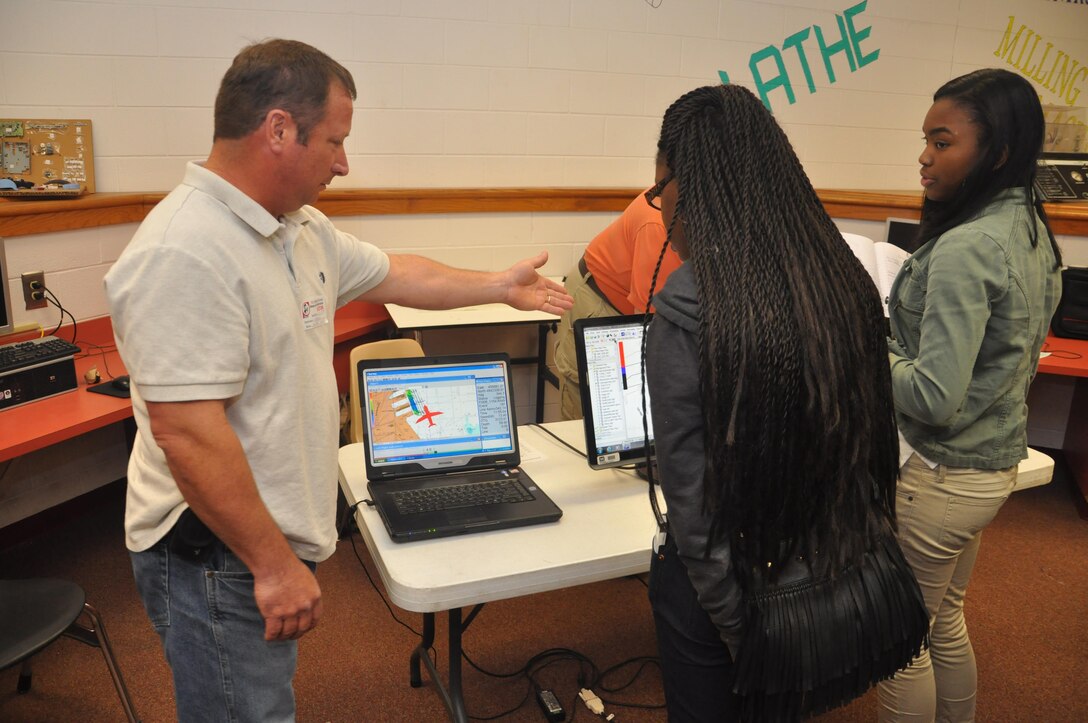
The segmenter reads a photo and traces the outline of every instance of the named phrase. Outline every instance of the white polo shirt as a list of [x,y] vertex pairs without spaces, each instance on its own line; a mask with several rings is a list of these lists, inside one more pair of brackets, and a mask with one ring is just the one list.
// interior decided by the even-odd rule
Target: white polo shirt
[[327,217],[309,205],[278,220],[223,178],[191,162],[182,183],[151,211],[104,280],[119,352],[133,380],[132,399],[138,430],[129,465],[125,527],[127,548],[144,551],[169,531],[184,508],[183,498],[150,431],[145,400],[158,402],[228,399],[227,418],[241,441],[263,501],[298,556],[315,562],[326,559],[334,550],[339,421],[338,396],[332,363],[334,310],[380,283],[390,269],[387,255],[378,249],[336,229]]

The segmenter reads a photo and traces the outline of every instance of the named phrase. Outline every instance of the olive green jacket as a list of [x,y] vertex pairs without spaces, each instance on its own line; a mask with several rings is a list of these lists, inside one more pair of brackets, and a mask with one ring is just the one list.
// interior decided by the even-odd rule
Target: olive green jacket
[[[916,451],[931,461],[957,467],[1003,469],[1015,465],[1026,456],[1027,389],[1038,367],[1039,354],[1060,295],[1061,280],[1045,226],[1026,202],[1024,189],[1009,189],[999,194],[979,215],[920,247],[904,264],[891,289],[889,308],[892,337],[888,344],[898,428]],[[1030,225],[1035,224],[1038,244],[1032,247]]]

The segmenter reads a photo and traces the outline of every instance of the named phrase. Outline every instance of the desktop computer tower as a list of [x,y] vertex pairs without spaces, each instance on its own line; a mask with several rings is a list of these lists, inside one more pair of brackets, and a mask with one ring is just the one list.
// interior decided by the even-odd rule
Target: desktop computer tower
[[76,389],[78,385],[74,359],[66,358],[34,366],[13,370],[0,374],[0,410],[9,408],[40,399]]

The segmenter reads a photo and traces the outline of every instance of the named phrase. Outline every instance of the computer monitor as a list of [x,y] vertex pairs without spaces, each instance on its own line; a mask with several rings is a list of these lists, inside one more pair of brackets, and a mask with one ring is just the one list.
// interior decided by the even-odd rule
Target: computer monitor
[[14,311],[11,298],[9,291],[8,271],[4,249],[4,239],[0,237],[0,336],[11,333],[14,329]]
[[886,233],[885,240],[889,243],[908,251],[913,251],[913,246],[918,230],[919,220],[900,218],[886,218]]
[[625,316],[579,319],[574,325],[576,350],[581,392],[587,459],[589,466],[595,469],[647,462],[653,455],[653,435],[651,418],[647,417],[647,427],[649,431],[649,450],[643,424],[644,414],[648,415],[650,408],[648,394],[643,404],[642,341],[644,327],[642,314]]

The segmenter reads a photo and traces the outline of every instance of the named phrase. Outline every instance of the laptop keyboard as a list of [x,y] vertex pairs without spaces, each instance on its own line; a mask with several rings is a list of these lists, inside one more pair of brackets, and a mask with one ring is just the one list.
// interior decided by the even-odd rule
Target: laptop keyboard
[[508,478],[478,481],[463,484],[393,492],[392,497],[398,512],[403,515],[503,503],[512,503],[530,501],[535,498],[517,480]]

